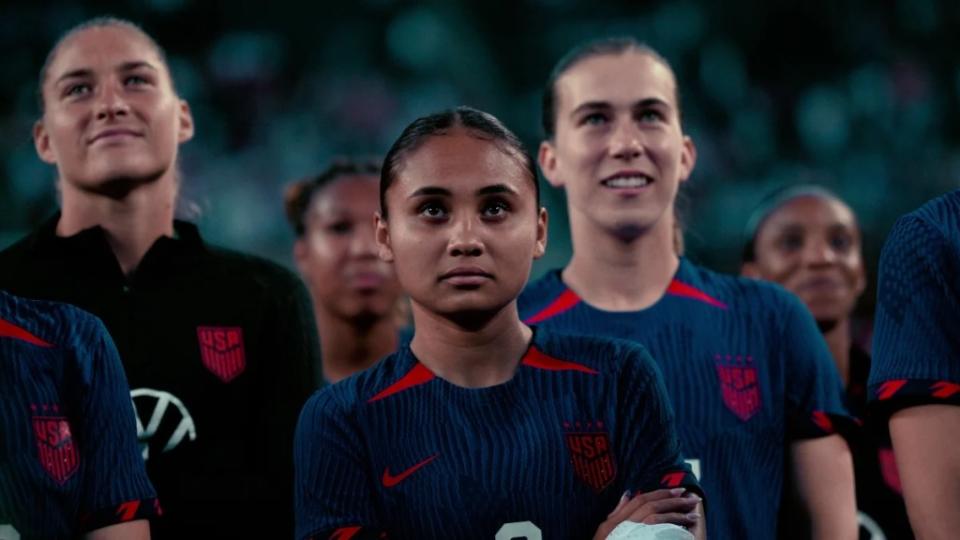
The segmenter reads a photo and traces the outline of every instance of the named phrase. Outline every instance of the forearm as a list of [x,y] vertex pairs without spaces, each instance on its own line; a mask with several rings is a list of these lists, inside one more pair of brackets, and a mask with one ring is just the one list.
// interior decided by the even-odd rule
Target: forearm
[[844,440],[838,435],[797,441],[791,444],[791,449],[795,480],[800,498],[807,510],[810,518],[811,536],[814,540],[823,540],[856,539],[858,534],[857,529],[856,506],[852,460],[849,448]]
[[890,430],[910,521],[918,540],[935,540],[955,538],[960,530],[960,447],[956,440],[956,435],[960,430],[960,407],[949,405],[929,405],[908,408],[894,414],[890,421]]
[[85,540],[150,540],[150,534],[149,522],[145,520],[136,520],[138,521],[126,522],[108,526],[91,531],[84,536]]

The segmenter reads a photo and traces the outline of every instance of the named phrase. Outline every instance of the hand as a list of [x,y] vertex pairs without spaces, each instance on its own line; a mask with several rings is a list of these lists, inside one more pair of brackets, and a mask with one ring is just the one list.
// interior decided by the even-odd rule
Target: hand
[[657,490],[629,497],[626,492],[616,507],[599,527],[594,536],[594,540],[604,540],[616,526],[625,521],[648,524],[670,523],[688,528],[694,533],[698,528],[702,516],[694,511],[702,499],[695,494],[687,491],[683,488]]

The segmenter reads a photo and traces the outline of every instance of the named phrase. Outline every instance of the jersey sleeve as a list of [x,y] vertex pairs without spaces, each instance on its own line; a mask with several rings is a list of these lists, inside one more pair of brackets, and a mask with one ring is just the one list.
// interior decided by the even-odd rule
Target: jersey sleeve
[[916,216],[909,215],[900,219],[894,227],[881,253],[873,351],[874,355],[869,378],[869,397],[872,409],[884,416],[908,406],[937,403],[960,404],[960,255],[940,230]]
[[628,351],[629,357],[618,383],[618,440],[623,441],[620,450],[625,473],[625,487],[634,493],[646,492],[666,488],[684,487],[697,493],[703,498],[703,491],[690,468],[682,459],[679,441],[675,426],[675,416],[659,368],[644,348],[632,345]]
[[135,415],[126,380],[118,353],[105,328],[99,320],[91,317],[83,320],[74,336],[76,361],[79,379],[78,390],[79,401],[78,420],[80,428],[76,434],[83,474],[80,490],[79,529],[84,532],[124,522],[159,516],[160,508],[154,490],[148,479],[138,443]]
[[785,297],[783,324],[779,337],[781,352],[784,356],[786,415],[786,432],[788,439],[815,438],[844,432],[855,427],[854,421],[845,408],[842,383],[832,356],[812,316],[804,305],[793,294]]
[[357,430],[351,421],[348,410],[337,401],[333,387],[329,387],[311,397],[302,411],[297,428],[294,449],[295,475],[294,499],[296,539],[332,539],[347,538],[354,539],[379,538],[383,527],[377,516],[373,479],[368,464],[369,460]]
[[254,499],[245,504],[245,511],[257,512],[262,523],[277,523],[276,535],[288,537],[292,534],[293,452],[293,442],[298,416],[304,404],[315,389],[314,367],[320,364],[319,341],[309,296],[301,281],[291,274],[285,272],[272,278],[274,300],[264,307],[270,311],[264,331],[270,353],[264,360],[270,364],[264,372],[261,389],[260,405],[254,418],[257,436],[255,441],[251,441],[257,458],[250,463],[251,492],[257,494]]

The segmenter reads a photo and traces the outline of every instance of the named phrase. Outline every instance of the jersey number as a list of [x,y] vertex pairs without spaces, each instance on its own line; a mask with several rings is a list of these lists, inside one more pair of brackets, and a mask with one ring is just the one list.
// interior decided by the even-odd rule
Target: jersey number
[[519,539],[530,540],[542,540],[542,534],[540,529],[530,521],[514,522],[505,524],[496,532],[495,540],[515,540]]

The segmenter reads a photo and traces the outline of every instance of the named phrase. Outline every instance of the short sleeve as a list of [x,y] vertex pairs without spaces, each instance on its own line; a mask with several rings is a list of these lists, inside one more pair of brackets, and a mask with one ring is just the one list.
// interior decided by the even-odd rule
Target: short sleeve
[[350,538],[354,539],[379,538],[383,527],[376,515],[373,481],[370,475],[367,456],[357,431],[351,424],[346,408],[339,404],[334,393],[335,387],[329,387],[311,396],[303,409],[297,427],[294,446],[295,482],[294,492],[296,539]]
[[950,243],[944,232],[917,216],[907,214],[896,223],[881,252],[873,352],[874,356],[869,379],[869,397],[872,409],[884,416],[904,407],[933,403],[960,404],[960,259],[957,246]]
[[795,296],[789,295],[785,297],[783,325],[780,331],[781,352],[784,356],[786,415],[786,431],[788,439],[816,438],[842,432],[853,427],[853,422],[844,405],[843,388],[834,360],[812,316],[804,305]]
[[147,476],[144,463],[138,443],[135,416],[127,382],[118,353],[108,333],[99,320],[91,317],[81,320],[74,342],[79,381],[78,389],[80,408],[77,416],[81,428],[76,436],[79,443],[83,474],[80,496],[79,527],[81,531],[88,531],[127,521],[157,517],[161,511],[153,488]]
[[689,467],[682,459],[673,410],[659,368],[644,348],[634,345],[627,349],[627,357],[618,388],[618,437],[625,474],[625,486],[635,493],[667,488],[685,487],[703,496],[703,491]]

